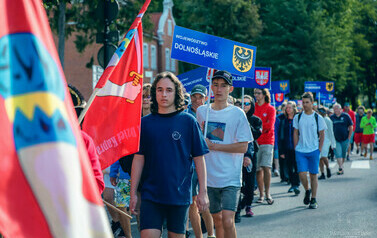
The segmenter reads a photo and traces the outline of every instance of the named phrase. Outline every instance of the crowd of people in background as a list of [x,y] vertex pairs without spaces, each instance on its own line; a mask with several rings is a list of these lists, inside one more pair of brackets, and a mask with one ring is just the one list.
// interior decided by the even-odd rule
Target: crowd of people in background
[[[254,89],[254,94],[238,99],[230,96],[233,90],[231,74],[225,71],[218,71],[213,75],[211,88],[214,97],[208,101],[208,89],[204,86],[196,84],[190,93],[185,93],[181,83],[173,73],[165,72],[157,75],[152,85],[144,83],[143,92],[140,150],[137,154],[124,157],[103,171],[105,187],[103,193],[103,199],[126,213],[136,215],[141,237],[161,237],[163,227],[167,228],[170,237],[188,237],[189,220],[196,238],[207,232],[208,237],[236,237],[235,223],[241,222],[241,214],[244,209],[245,217],[253,217],[252,202],[274,205],[274,199],[270,192],[271,176],[279,176],[282,182],[290,186],[286,192],[300,196],[300,184],[303,189],[303,203],[311,209],[320,207],[317,200],[318,180],[328,179],[333,175],[328,162],[334,155],[338,165],[337,175],[345,174],[344,163],[353,151],[363,157],[369,157],[372,161],[375,138],[376,121],[371,109],[366,110],[363,106],[358,106],[356,114],[346,102],[343,108],[337,103],[330,109],[316,103],[311,93],[307,92],[302,95],[302,108],[298,108],[294,101],[288,101],[275,108],[271,103],[271,96],[268,89]],[[131,229],[130,220],[109,207],[113,232],[117,237],[131,237]]]

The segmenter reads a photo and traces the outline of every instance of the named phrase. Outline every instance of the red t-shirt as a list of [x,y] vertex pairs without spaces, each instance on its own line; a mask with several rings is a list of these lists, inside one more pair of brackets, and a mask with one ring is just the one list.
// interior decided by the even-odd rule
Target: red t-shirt
[[345,112],[350,116],[353,123],[353,131],[355,131],[356,127],[356,117],[355,112],[350,109],[349,110],[348,112]]
[[98,186],[99,192],[101,195],[105,187],[102,170],[101,171],[101,166],[99,160],[95,147],[93,140],[88,134],[83,131],[80,132],[82,132],[82,136],[88,152],[88,156],[90,160],[95,178]]
[[274,126],[276,117],[276,113],[275,108],[268,103],[264,103],[264,104],[260,106],[256,102],[255,107],[255,111],[254,115],[258,117],[262,120],[262,134],[258,139],[257,141],[259,145],[267,144],[274,145]]

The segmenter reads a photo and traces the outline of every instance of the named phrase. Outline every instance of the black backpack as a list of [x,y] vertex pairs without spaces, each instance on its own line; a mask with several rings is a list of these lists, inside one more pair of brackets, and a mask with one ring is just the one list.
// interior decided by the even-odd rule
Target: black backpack
[[[318,113],[314,112],[315,113],[315,117],[317,129],[318,140],[319,138],[319,130],[318,117]],[[298,116],[298,124],[299,126],[299,122],[301,118],[303,112],[301,112]]]

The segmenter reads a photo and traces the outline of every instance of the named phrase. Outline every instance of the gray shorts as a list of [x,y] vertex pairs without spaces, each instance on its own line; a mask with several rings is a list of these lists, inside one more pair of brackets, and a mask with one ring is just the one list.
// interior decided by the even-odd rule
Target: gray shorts
[[207,188],[208,192],[208,195],[210,203],[210,213],[214,214],[222,211],[223,210],[228,210],[236,212],[237,211],[237,207],[240,194],[240,187],[230,186],[222,188],[217,188],[209,187]]
[[272,167],[273,155],[273,149],[274,149],[273,145],[266,144],[264,145],[260,145],[257,154],[257,170],[258,172],[261,168],[262,167],[267,167],[271,168]]

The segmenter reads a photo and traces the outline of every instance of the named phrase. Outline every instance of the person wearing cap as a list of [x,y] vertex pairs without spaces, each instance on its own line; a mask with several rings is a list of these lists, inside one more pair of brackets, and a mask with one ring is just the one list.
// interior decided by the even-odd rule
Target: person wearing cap
[[[198,179],[195,169],[195,164],[193,163],[194,172],[192,178],[192,203],[189,208],[189,218],[196,238],[197,237],[202,237],[202,233],[201,222],[199,213],[196,202],[197,197],[199,188]],[[198,84],[192,88],[190,95],[191,103],[188,107],[186,111],[192,115],[196,118],[196,112],[198,107],[204,105],[207,98],[207,88],[202,85]],[[210,214],[209,209],[207,209],[201,213],[208,233],[208,237],[213,237],[214,233],[213,224],[213,220]]]
[[377,126],[375,117],[372,116],[372,111],[373,110],[369,109],[367,111],[367,115],[362,118],[361,120],[360,127],[363,128],[362,147],[361,151],[365,148],[365,149],[364,157],[367,157],[367,149],[368,143],[370,146],[370,160],[373,160],[373,155],[374,145],[375,139],[374,130]]
[[248,147],[248,143],[253,141],[253,139],[249,124],[244,111],[234,105],[230,105],[227,101],[229,95],[233,90],[231,73],[225,71],[218,71],[213,74],[211,88],[214,94],[214,104],[200,106],[197,110],[197,117],[199,124],[204,126],[208,107],[209,107],[208,121],[206,138],[207,144],[210,150],[209,154],[205,155],[205,159],[207,170],[207,174],[208,194],[210,202],[210,210],[215,224],[216,232],[216,237],[220,238],[225,237],[236,237],[236,232],[234,219],[237,208],[242,180],[242,168],[244,161],[244,153],[246,153]]
[[255,88],[254,91],[254,96],[256,100],[255,111],[255,116],[259,117],[262,121],[262,134],[257,141],[260,146],[257,155],[257,179],[258,187],[260,192],[260,196],[256,203],[262,203],[265,199],[264,195],[265,193],[267,204],[272,205],[274,201],[270,193],[271,169],[272,167],[275,137],[275,123],[276,117],[275,108],[270,104],[271,98],[269,90],[265,88],[261,89]]
[[342,112],[341,106],[337,103],[333,105],[334,113],[330,118],[333,122],[334,135],[336,140],[335,156],[337,160],[339,168],[337,174],[340,175],[344,174],[344,170],[343,166],[346,155],[351,137],[353,132],[353,123],[350,117],[347,113]]
[[326,166],[326,170],[327,174],[326,173],[327,178],[331,178],[331,171],[329,167],[328,156],[330,148],[330,145],[334,150],[336,147],[336,141],[334,135],[333,128],[333,124],[331,120],[327,115],[327,109],[324,107],[319,107],[318,111],[320,115],[324,118],[327,128],[325,131],[324,143],[322,149],[320,157],[320,166],[321,176],[318,178],[319,180],[326,179],[324,171],[324,166]]
[[[355,112],[351,110],[350,105],[351,104],[347,102],[344,104],[343,111],[349,115],[354,125],[356,124],[356,117]],[[356,127],[355,125],[353,128],[353,131],[350,140],[350,146],[348,148],[346,160],[350,160],[349,157],[351,150],[353,149],[354,135]]]

